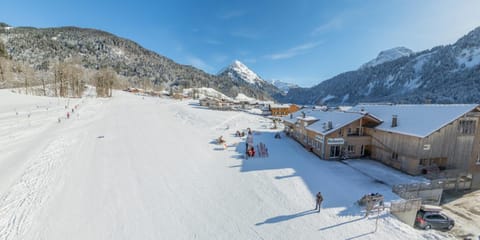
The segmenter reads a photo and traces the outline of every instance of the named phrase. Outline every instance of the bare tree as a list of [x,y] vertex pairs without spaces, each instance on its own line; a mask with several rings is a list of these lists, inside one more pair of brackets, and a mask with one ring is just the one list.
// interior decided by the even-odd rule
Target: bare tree
[[[24,66],[23,69],[23,76],[24,80],[25,94],[28,94],[30,88],[33,83],[34,77],[34,71],[31,67],[27,66]],[[33,93],[30,90],[31,94]]]
[[7,81],[8,61],[7,59],[0,57],[0,86],[3,85],[5,85]]
[[94,76],[94,79],[96,87],[97,95],[99,97],[111,97],[112,95],[113,87],[117,81],[117,77],[115,72],[111,69],[107,68],[102,68],[104,69],[100,69]]

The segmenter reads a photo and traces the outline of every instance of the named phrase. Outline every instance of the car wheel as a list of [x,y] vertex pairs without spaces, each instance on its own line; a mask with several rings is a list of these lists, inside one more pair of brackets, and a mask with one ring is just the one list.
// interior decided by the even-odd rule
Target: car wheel
[[423,228],[426,230],[430,230],[431,229],[431,225],[427,225]]
[[448,225],[447,229],[450,230],[455,226],[453,224],[449,224],[451,225]]

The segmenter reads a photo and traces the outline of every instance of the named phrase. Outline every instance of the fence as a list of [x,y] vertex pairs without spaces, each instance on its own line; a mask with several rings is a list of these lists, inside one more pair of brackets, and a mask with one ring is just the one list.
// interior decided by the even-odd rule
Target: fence
[[392,213],[399,212],[403,212],[412,211],[410,210],[418,211],[420,208],[422,204],[422,199],[418,198],[416,199],[407,199],[392,201],[390,205],[390,210]]
[[445,182],[441,180],[432,180],[431,182],[425,183],[400,184],[393,186],[392,191],[401,197],[408,200],[413,199],[421,199],[424,204],[430,204],[439,205],[442,197]]
[[416,199],[405,199],[394,201],[391,202],[390,207],[390,212],[400,220],[405,223],[413,227],[414,225],[417,212],[420,208],[422,204],[422,199],[418,198]]
[[445,170],[438,172],[433,172],[425,175],[428,179],[432,179],[432,181],[440,182],[439,184],[442,186],[443,190],[466,190],[472,188],[472,180],[473,178],[471,173],[459,171],[460,170]]

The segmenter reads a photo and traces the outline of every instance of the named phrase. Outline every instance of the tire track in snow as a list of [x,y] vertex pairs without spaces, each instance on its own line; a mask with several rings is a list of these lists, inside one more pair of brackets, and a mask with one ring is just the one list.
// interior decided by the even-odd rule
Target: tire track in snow
[[66,149],[72,143],[62,138],[60,138],[51,142],[46,148],[38,157],[31,160],[23,174],[19,179],[0,199],[0,240],[17,239],[23,239],[31,227],[37,214],[48,199],[49,199],[52,188],[58,184],[57,176],[58,170],[61,165]]

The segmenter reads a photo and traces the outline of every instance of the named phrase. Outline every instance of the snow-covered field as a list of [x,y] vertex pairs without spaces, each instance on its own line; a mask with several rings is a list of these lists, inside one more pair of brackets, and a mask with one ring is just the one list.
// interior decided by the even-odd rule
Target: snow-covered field
[[[365,211],[354,203],[366,193],[378,192],[384,195],[387,202],[398,198],[388,184],[403,181],[401,174],[383,174],[382,166],[371,162],[351,161],[347,163],[322,161],[289,138],[275,139],[270,120],[243,112],[228,112],[207,110],[192,102],[138,96],[117,91],[112,99],[87,98],[70,100],[16,95],[0,89],[0,239],[272,239],[443,239],[452,237],[444,232],[417,230],[403,224],[386,211],[381,213],[375,233],[376,215],[364,217]],[[233,136],[235,132],[249,127],[254,130],[254,144],[265,143],[270,157],[244,159],[245,139]],[[320,190],[325,198],[321,213],[314,212],[314,196]],[[77,104],[78,108],[69,119],[56,120]],[[226,150],[213,140],[223,135],[227,142]],[[379,183],[378,176],[387,184]],[[405,181],[413,180],[405,176]]]

